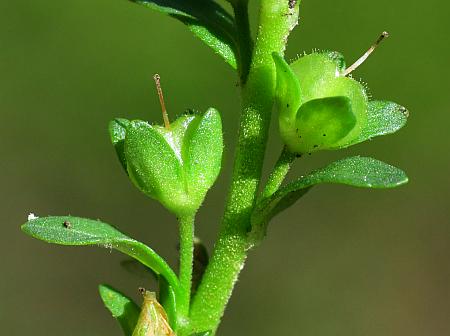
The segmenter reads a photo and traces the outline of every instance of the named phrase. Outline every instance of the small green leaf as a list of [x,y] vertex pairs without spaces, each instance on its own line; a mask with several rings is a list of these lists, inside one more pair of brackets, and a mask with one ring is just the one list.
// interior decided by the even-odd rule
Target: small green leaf
[[202,204],[207,192],[215,182],[220,172],[222,164],[223,140],[221,117],[217,110],[210,108],[207,112],[195,119],[189,126],[183,139],[182,154],[183,159],[185,176],[189,190],[188,191],[190,197],[197,199],[194,203]]
[[177,19],[183,23],[199,38],[221,56],[229,64],[236,69],[237,65],[236,58],[236,31],[234,19],[227,11],[218,4],[210,0],[196,0],[192,1],[180,0],[130,0],[133,2],[144,5],[152,9],[168,15]]
[[281,55],[277,53],[273,53],[272,56],[274,60],[276,68],[276,100],[280,116],[280,128],[287,127],[292,123],[301,104],[301,95],[300,86],[297,78],[292,70]]
[[125,137],[127,128],[130,124],[130,120],[120,118],[116,118],[109,123],[109,132],[112,143],[115,149],[120,162],[123,167],[128,175],[127,169],[127,165],[124,150]]
[[312,172],[308,175],[288,184],[280,189],[270,197],[261,201],[256,207],[252,217],[252,236],[254,241],[257,242],[263,238],[268,222],[276,215],[293,204],[309,190],[312,186],[323,183],[342,184],[358,187],[369,188],[393,188],[401,185],[407,183],[408,179],[406,175],[402,170],[380,161],[372,158],[356,156],[343,159],[332,163],[326,167]]
[[394,133],[404,126],[406,124],[408,116],[408,110],[405,108],[395,103],[386,101],[371,101],[368,105],[368,115],[367,124],[362,129],[361,133],[358,138],[353,141],[352,144],[356,144],[373,138],[374,137]]
[[131,336],[136,325],[140,313],[140,309],[131,299],[127,297],[123,294],[115,289],[107,285],[100,285],[99,290],[100,296],[104,303],[106,308],[110,311],[113,317],[117,319],[123,331],[125,336]]
[[62,245],[82,246],[91,245],[96,245],[107,248],[113,248],[134,258],[165,278],[174,288],[178,288],[178,281],[177,277],[168,264],[155,252],[147,246],[125,235],[113,227],[101,221],[69,216],[52,216],[33,219],[22,225],[22,230],[29,235],[35,238],[51,243]]
[[125,140],[125,154],[129,176],[133,183],[144,193],[148,196],[161,202],[166,208],[175,213],[184,212],[186,207],[191,211],[191,205],[186,193],[185,178],[181,160],[168,141],[158,130],[156,126],[152,126],[145,122],[141,121],[133,121],[127,130],[127,134]]

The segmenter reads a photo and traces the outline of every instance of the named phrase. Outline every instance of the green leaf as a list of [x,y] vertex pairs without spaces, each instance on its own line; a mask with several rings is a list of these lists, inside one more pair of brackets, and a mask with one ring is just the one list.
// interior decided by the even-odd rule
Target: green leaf
[[186,196],[186,186],[184,173],[181,160],[168,141],[157,129],[158,126],[152,126],[145,122],[141,121],[133,121],[127,130],[127,134],[125,140],[125,154],[129,176],[133,183],[144,193],[148,196],[161,202],[166,208],[175,213],[183,212],[186,208],[191,209],[191,205],[190,201]]
[[202,203],[206,193],[215,182],[220,172],[222,164],[223,140],[221,117],[217,110],[210,108],[206,113],[196,118],[189,126],[184,137],[183,142],[182,153],[185,175],[188,187],[188,192],[191,197],[196,199],[196,203]]
[[199,38],[221,56],[229,64],[236,69],[237,65],[236,58],[236,31],[234,19],[228,12],[215,2],[210,0],[129,0],[146,6],[152,9],[168,15],[177,19],[183,23]]
[[192,334],[189,336],[208,336],[212,335],[212,332],[210,331],[204,331],[206,332],[201,332]]
[[274,60],[276,68],[276,100],[280,116],[280,128],[287,127],[292,123],[301,104],[301,96],[300,85],[298,80],[291,68],[280,54],[273,52],[272,56]]
[[120,162],[122,166],[128,174],[127,169],[127,165],[124,150],[125,137],[127,128],[130,124],[130,120],[120,118],[116,118],[110,122],[108,128],[110,136],[111,141],[115,149]]
[[140,312],[140,308],[129,298],[120,292],[113,288],[107,285],[100,285],[99,290],[100,296],[104,303],[106,308],[110,311],[113,317],[117,319],[123,331],[125,336],[131,336],[136,325]]
[[395,103],[386,101],[371,101],[368,105],[368,115],[367,124],[363,128],[358,138],[354,140],[351,144],[356,144],[373,138],[374,137],[393,133],[397,131],[405,125],[409,114],[407,109]]
[[76,246],[96,245],[107,248],[115,249],[134,258],[165,278],[174,288],[178,288],[178,281],[177,277],[168,264],[155,252],[147,246],[125,235],[113,227],[101,221],[69,216],[51,216],[33,219],[22,225],[21,229],[26,233],[31,236],[49,243]]
[[261,201],[256,207],[252,217],[252,231],[251,235],[256,242],[260,241],[265,234],[266,227],[270,219],[293,204],[309,190],[312,186],[323,183],[342,184],[356,187],[385,189],[383,188],[393,188],[401,185],[407,183],[408,179],[406,175],[402,170],[380,161],[372,158],[356,156],[343,159],[332,163],[326,167],[312,172],[308,175],[288,184],[280,189],[270,197]]

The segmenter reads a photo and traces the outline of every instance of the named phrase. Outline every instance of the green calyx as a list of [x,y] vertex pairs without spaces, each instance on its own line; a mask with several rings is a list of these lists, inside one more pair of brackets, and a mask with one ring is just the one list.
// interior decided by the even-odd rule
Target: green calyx
[[130,121],[122,119],[116,119],[109,124],[111,139],[120,160],[134,185],[148,196],[159,201],[169,210],[179,216],[195,213],[202,203],[207,192],[214,183],[221,169],[223,142],[221,119],[218,110],[211,108],[204,113],[187,114],[180,117],[167,127],[153,125],[141,120]]
[[362,84],[344,75],[345,61],[340,53],[332,52],[306,55],[289,65],[284,60],[279,54],[273,54],[277,73],[277,85],[276,98],[279,111],[279,122],[280,132],[283,140],[291,152],[302,154],[316,151],[342,148],[348,146],[359,136],[367,121],[368,98]]

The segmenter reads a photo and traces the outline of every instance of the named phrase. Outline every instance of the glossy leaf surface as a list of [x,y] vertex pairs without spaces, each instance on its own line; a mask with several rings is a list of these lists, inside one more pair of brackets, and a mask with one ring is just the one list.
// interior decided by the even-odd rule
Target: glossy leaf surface
[[277,53],[272,53],[276,68],[276,93],[275,91],[277,105],[280,116],[280,129],[288,127],[293,120],[301,104],[301,95],[300,86],[297,78],[288,64],[281,55]]
[[123,331],[125,336],[131,336],[138,320],[140,312],[140,308],[129,298],[120,292],[113,288],[107,285],[99,285],[99,291],[101,298],[104,303],[106,308],[110,311],[112,315],[119,323]]
[[323,183],[342,184],[356,187],[384,189],[385,188],[393,188],[401,185],[407,183],[408,179],[405,173],[399,169],[383,162],[372,158],[356,156],[343,159],[332,163],[326,167],[312,172],[308,175],[288,184],[280,189],[272,196],[260,202],[256,208],[252,218],[253,231],[255,240],[260,240],[265,233],[265,227],[270,219],[293,204],[309,190],[312,186]]
[[374,137],[394,133],[405,125],[409,114],[407,109],[395,103],[386,101],[371,101],[368,105],[368,118],[366,126],[362,130],[360,136],[351,143],[354,144],[369,140]]
[[221,117],[217,110],[210,108],[204,113],[185,114],[177,119],[166,128],[156,125],[151,125],[143,121],[132,121],[126,129],[124,150],[126,163],[129,176],[133,183],[145,194],[159,201],[169,210],[179,216],[193,213],[200,207],[208,191],[216,180],[220,172],[222,163],[223,141]]
[[220,172],[222,163],[223,142],[222,125],[220,115],[217,110],[210,108],[207,112],[202,115],[195,118],[189,125],[185,134],[182,149],[183,167],[190,197],[194,198],[199,206],[203,201],[207,192],[215,182]]
[[24,232],[33,237],[47,242],[62,245],[81,246],[92,245],[96,245],[101,247],[115,249],[136,259],[151,269],[156,273],[166,278],[169,283],[176,288],[178,285],[178,281],[177,277],[166,262],[155,252],[147,246],[125,235],[113,227],[101,221],[69,216],[50,216],[30,220],[21,227]]
[[133,2],[144,5],[154,10],[168,15],[177,19],[183,23],[199,38],[223,58],[223,59],[235,69],[237,63],[235,55],[236,47],[236,31],[233,17],[228,12],[215,2],[210,0],[130,0]]
[[[185,177],[181,161],[174,149],[176,141],[169,142],[167,138],[156,128],[143,121],[132,121],[130,126],[127,130],[125,141],[125,155],[127,163],[127,167],[130,178],[136,186],[144,193],[150,197],[159,201],[168,209],[176,213],[184,212],[185,208],[190,208],[189,200],[186,196],[186,192]],[[180,137],[171,137],[177,139]]]

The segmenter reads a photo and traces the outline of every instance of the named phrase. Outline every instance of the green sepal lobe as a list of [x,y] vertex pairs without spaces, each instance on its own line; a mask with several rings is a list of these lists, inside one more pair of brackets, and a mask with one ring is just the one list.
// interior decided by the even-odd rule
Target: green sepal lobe
[[130,124],[129,120],[121,118],[117,118],[113,120],[109,123],[108,131],[109,129],[110,138],[120,162],[125,171],[127,172],[127,165],[124,150],[124,141],[125,143],[126,130]]
[[112,315],[119,323],[122,329],[125,336],[132,336],[133,331],[135,328],[140,312],[140,308],[129,298],[122,293],[115,289],[107,285],[99,285],[99,293],[102,300],[106,308],[110,311]]

